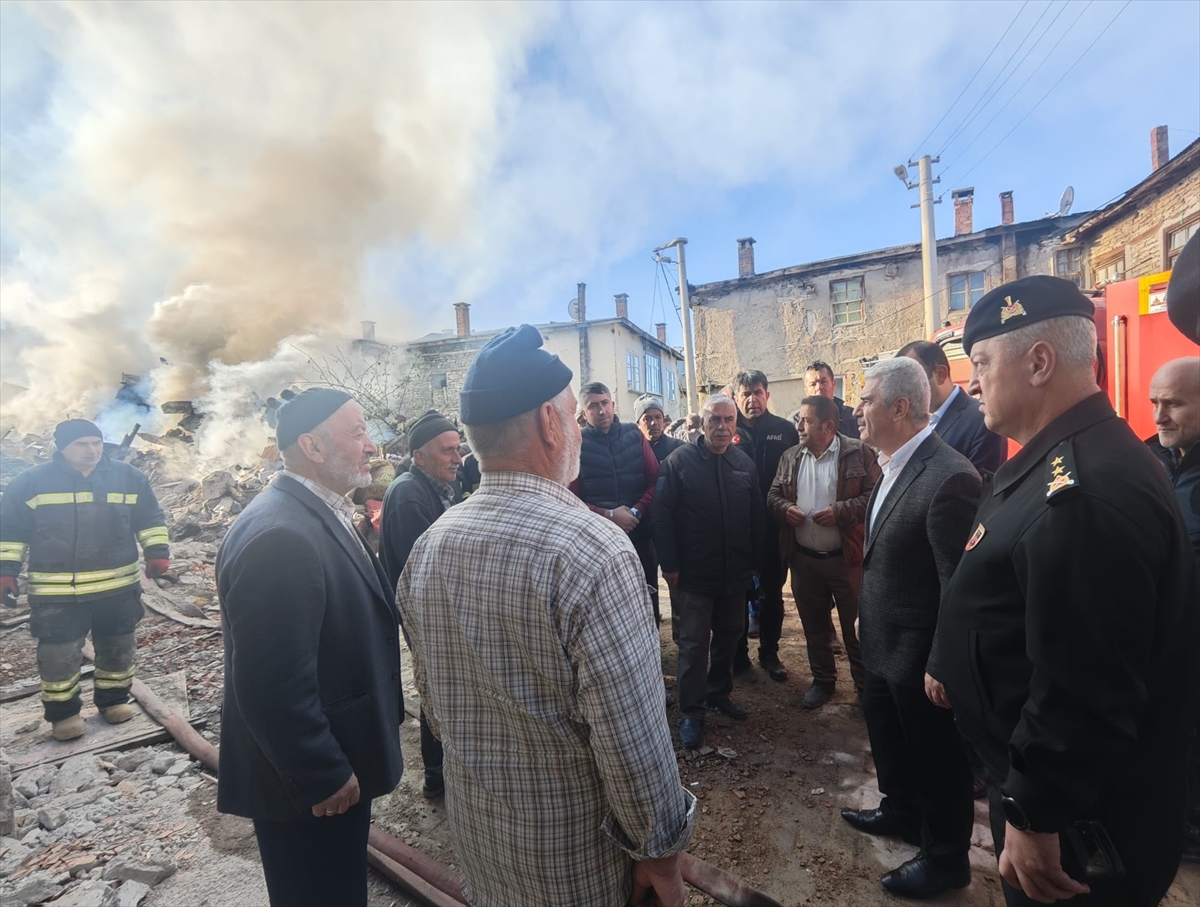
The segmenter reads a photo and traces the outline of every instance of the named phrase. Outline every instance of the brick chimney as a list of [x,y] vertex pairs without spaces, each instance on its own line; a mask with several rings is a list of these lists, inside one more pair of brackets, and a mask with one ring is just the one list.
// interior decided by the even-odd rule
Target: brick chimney
[[952,190],[955,221],[955,235],[959,236],[973,233],[973,188]]
[[616,318],[628,320],[629,316],[628,311],[628,294],[623,293],[614,295],[615,302]]
[[365,320],[361,322],[362,332],[362,340],[369,342],[375,342],[375,334],[376,322]]
[[579,322],[586,321],[586,284],[582,282],[577,284],[576,311],[575,321]]
[[1014,223],[1013,191],[1012,190],[1000,192],[1001,222],[1002,225],[1010,225]]
[[755,240],[751,237],[737,239],[738,249],[738,278],[746,278],[755,276],[754,252],[753,247]]
[[454,304],[456,321],[456,335],[459,337],[465,337],[469,336],[471,332],[470,323],[470,303],[460,302]]
[[667,327],[666,323],[658,323],[655,325],[656,329],[656,336],[660,343],[667,344]]
[[1156,171],[1166,164],[1170,158],[1168,146],[1168,127],[1164,125],[1154,128],[1151,132],[1151,147],[1152,171]]

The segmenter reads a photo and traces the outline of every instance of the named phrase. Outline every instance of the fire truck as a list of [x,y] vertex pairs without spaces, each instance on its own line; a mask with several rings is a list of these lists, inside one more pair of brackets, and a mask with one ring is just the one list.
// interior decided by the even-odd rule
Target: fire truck
[[[1166,272],[1110,283],[1101,288],[1085,292],[1095,304],[1095,320],[1099,345],[1098,384],[1108,395],[1118,415],[1127,420],[1139,437],[1148,438],[1156,432],[1149,396],[1150,381],[1159,367],[1172,359],[1200,354],[1200,348],[1185,337],[1171,324],[1166,311],[1166,291],[1171,272]],[[941,345],[950,363],[951,378],[965,390],[970,379],[971,365],[962,348],[963,321],[934,332],[933,341]],[[1010,456],[1020,447],[1010,441]]]

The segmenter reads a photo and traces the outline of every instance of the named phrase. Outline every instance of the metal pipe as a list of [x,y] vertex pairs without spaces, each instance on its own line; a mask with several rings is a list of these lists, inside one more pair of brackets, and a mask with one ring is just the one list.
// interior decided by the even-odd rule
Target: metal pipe
[[730,907],[784,907],[781,903],[768,895],[754,888],[739,878],[709,863],[684,851],[680,856],[681,873],[685,882]]
[[928,155],[923,155],[919,161],[921,225],[922,227],[922,252],[923,280],[925,299],[925,336],[930,339],[939,326],[940,304],[940,289],[938,283],[937,253],[932,186],[935,181],[932,177],[931,164],[934,160]]
[[655,254],[671,247],[676,247],[680,288],[679,286],[685,367],[685,376],[686,414],[690,415],[698,411],[698,405],[692,331],[692,324],[685,259],[684,247],[688,242],[687,238],[679,237],[653,250]]
[[465,903],[440,890],[398,862],[390,858],[374,847],[368,845],[367,851],[369,864],[395,884],[404,892],[413,896],[432,907],[466,907]]
[[1113,371],[1114,391],[1113,395],[1115,412],[1120,417],[1125,418],[1127,406],[1126,393],[1126,386],[1127,316],[1123,315],[1113,316],[1112,323],[1114,329],[1113,348]]

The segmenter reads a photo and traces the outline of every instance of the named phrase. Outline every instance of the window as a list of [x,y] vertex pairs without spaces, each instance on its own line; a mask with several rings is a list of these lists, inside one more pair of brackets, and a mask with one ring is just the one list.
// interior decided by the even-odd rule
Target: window
[[830,285],[830,290],[833,303],[834,324],[847,324],[863,322],[864,317],[863,301],[864,297],[862,277],[844,280],[832,281]]
[[667,398],[668,402],[674,402],[677,398],[676,381],[674,372],[671,368],[666,371],[666,382]]
[[1079,286],[1083,284],[1083,247],[1075,246],[1058,250],[1055,254],[1055,275],[1065,279],[1071,280]]
[[985,276],[983,272],[975,272],[954,275],[950,275],[950,311],[960,311],[968,309],[981,299],[985,293]]
[[1097,288],[1124,278],[1125,263],[1124,254],[1121,255],[1102,264],[1098,264],[1093,270],[1092,286]]
[[646,389],[647,393],[658,395],[662,395],[662,360],[656,357],[645,356],[645,367]]
[[1167,270],[1174,269],[1175,262],[1187,241],[1195,234],[1200,226],[1200,220],[1193,220],[1192,222],[1167,232],[1165,264]]
[[641,358],[637,353],[627,350],[626,358],[627,360],[627,386],[629,390],[637,392],[641,390]]

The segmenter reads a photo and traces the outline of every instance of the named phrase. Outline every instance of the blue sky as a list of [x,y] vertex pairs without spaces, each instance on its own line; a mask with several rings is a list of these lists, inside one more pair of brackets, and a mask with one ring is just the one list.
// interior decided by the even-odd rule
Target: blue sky
[[[204,370],[206,360],[243,361],[266,355],[286,335],[374,318],[388,336],[411,337],[453,326],[453,302],[470,301],[475,327],[564,319],[578,280],[588,284],[589,315],[611,315],[613,293],[629,293],[632,318],[647,328],[664,316],[651,249],[678,235],[688,236],[689,279],[695,284],[736,276],[736,237],[755,236],[758,271],[919,239],[917,200],[891,173],[914,153],[942,151],[938,233],[952,233],[951,188],[974,186],[976,228],[999,222],[999,191],[1013,190],[1018,220],[1055,210],[1063,187],[1074,186],[1076,212],[1101,205],[1149,174],[1149,130],[1166,123],[1173,153],[1200,136],[1200,5],[1190,1],[1008,0],[1002,2],[934,3],[217,4],[0,4],[0,251],[5,355],[17,350],[26,373],[62,359],[62,331],[45,331],[46,318],[78,324],[78,338],[112,326],[112,340],[83,363],[91,370],[137,369],[163,355]],[[959,137],[947,141],[990,84],[995,92]],[[669,337],[681,339],[673,310]]]

